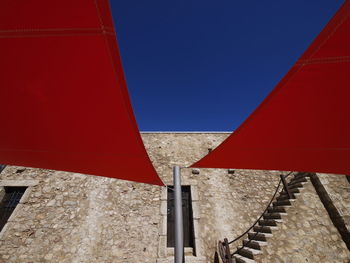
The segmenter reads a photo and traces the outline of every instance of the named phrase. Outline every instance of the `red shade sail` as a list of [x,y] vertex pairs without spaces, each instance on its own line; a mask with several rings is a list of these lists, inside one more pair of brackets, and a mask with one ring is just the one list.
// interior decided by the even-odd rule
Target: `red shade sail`
[[226,140],[208,155],[193,165],[195,167],[229,168],[323,172],[346,174],[350,174],[350,29],[350,1],[346,1],[337,13],[311,45],[271,93],[247,120]]
[[160,185],[162,184],[151,163],[142,142],[132,110],[124,77],[108,0],[62,0],[58,1],[38,0],[0,0],[0,112],[1,116],[0,139],[0,163],[71,171]]

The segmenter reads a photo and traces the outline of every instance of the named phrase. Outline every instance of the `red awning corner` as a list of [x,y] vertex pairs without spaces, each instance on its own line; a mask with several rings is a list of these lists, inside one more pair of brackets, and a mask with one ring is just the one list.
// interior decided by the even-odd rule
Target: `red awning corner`
[[77,172],[159,185],[163,185],[150,161],[139,133],[130,102],[122,67],[108,0],[69,0],[51,1],[43,0],[11,1],[0,1],[0,78],[1,82],[0,95],[2,100],[0,104],[1,119],[0,138],[0,163]]
[[251,169],[301,171],[345,174],[350,175],[350,109],[349,105],[350,91],[350,1],[346,1],[336,14],[311,45],[271,93],[255,111],[235,132],[213,151],[191,166],[198,167]]

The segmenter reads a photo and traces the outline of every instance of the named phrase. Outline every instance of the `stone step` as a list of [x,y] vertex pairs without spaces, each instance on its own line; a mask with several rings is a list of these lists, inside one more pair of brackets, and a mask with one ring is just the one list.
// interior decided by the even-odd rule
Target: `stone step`
[[293,177],[296,178],[305,178],[308,176],[304,173],[300,173],[298,174],[297,174]]
[[262,226],[275,226],[275,227],[277,226],[277,222],[275,220],[271,219],[267,220],[268,219],[260,219],[258,222],[259,225]]
[[290,186],[294,184],[300,183],[307,182],[307,179],[305,178],[296,178],[298,179],[293,179],[287,184]]
[[[293,188],[295,189],[290,189],[289,192],[293,194],[300,193],[300,190],[297,188]],[[288,194],[283,190],[284,191],[280,192],[280,195],[283,195]]]
[[270,213],[277,213],[275,212],[280,213],[286,213],[287,209],[286,207],[280,206],[274,206],[276,207],[270,206],[272,207],[269,207],[267,211]]
[[262,252],[261,250],[255,249],[248,247],[243,247],[238,250],[238,254],[245,257],[252,259],[254,259],[254,255],[261,254]]
[[289,187],[288,185],[289,189],[302,188],[303,188],[303,184],[305,183],[296,183],[298,184],[294,184],[290,186]]
[[242,256],[238,254],[235,254],[234,257],[236,261],[236,263],[256,263],[256,261],[246,257]]
[[291,201],[289,200],[279,200],[281,201],[277,201],[273,202],[273,206],[291,206]]
[[308,177],[309,175],[309,173],[301,172],[296,174],[295,173],[294,178]]
[[291,177],[291,180],[295,180],[305,178],[305,176],[299,175],[295,175]]
[[282,219],[282,217],[280,213],[265,213],[263,216],[264,219]]
[[[256,240],[252,240],[246,239],[248,240],[243,240],[243,246],[246,247],[252,248],[254,249],[261,250],[261,247],[259,243],[258,244]],[[266,241],[265,243],[267,243]]]
[[246,247],[250,247],[256,249],[260,249],[260,251],[262,247],[267,245],[268,243],[264,241],[260,241],[256,240],[245,239],[244,241],[243,239],[243,245]]
[[248,234],[248,238],[254,240],[263,241],[267,241],[268,236],[269,237],[272,237],[272,234],[266,233],[250,232]]
[[276,200],[278,201],[283,200],[296,199],[296,198],[295,194],[291,193],[290,199],[288,195],[289,194],[284,194],[277,197]]
[[266,233],[272,233],[272,231],[271,227],[267,226],[254,226],[253,229],[255,232]]
[[306,178],[301,178],[297,179],[294,179],[289,182],[288,185],[290,185],[298,183],[307,183],[308,181],[308,179]]

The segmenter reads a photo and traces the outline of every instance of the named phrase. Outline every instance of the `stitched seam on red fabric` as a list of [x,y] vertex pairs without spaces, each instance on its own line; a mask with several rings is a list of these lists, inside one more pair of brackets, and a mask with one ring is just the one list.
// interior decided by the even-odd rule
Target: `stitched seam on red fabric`
[[[234,133],[236,136],[240,133],[242,129],[244,129],[249,122],[252,121],[257,113],[260,112],[261,108],[277,95],[282,88],[287,84],[287,82],[291,80],[295,75],[297,73],[303,68],[304,64],[302,64],[296,63],[291,69],[292,71],[293,67],[298,67],[298,68],[290,77],[289,75],[288,81],[285,81],[285,83],[279,87],[277,86],[268,96],[256,109],[250,116],[246,121],[242,123]],[[337,24],[333,30],[327,37],[324,41],[322,41],[312,54],[309,57],[311,58],[328,40],[336,31],[346,20],[350,14],[349,12],[339,23]],[[229,140],[225,140],[220,146],[226,144]],[[216,149],[214,149],[212,153],[214,153]],[[287,73],[286,77],[290,73]],[[216,148],[220,148],[222,147],[218,147]],[[200,161],[203,159],[199,160]]]
[[342,24],[346,21],[350,14],[350,12],[340,21],[339,22],[329,34],[326,39],[323,39],[325,40],[321,42],[317,48],[315,48],[314,52],[308,57],[311,58],[321,49],[321,48],[330,38],[330,37],[334,35],[334,34]]
[[[118,80],[118,76],[117,71],[113,62],[113,57],[111,53],[110,46],[106,37],[104,37],[105,41],[108,51],[108,53],[111,63],[115,76],[117,79]],[[143,145],[142,138],[141,140],[139,133],[138,135],[138,131],[134,130],[136,137],[143,147],[144,153],[146,155],[143,155],[144,157],[149,158],[146,150],[144,146]],[[101,16],[99,8],[96,0],[94,0],[95,5],[100,23],[102,28],[104,27],[103,21]],[[129,116],[127,108],[127,105],[125,104],[124,97],[121,91],[120,90],[121,96],[122,94],[123,100],[124,108],[127,113],[130,123],[133,123],[134,120]],[[120,81],[116,81],[119,82],[121,82]]]
[[78,36],[93,36],[112,35],[114,36],[116,34],[112,33],[100,33],[96,32],[97,33],[83,33],[65,34],[51,34],[29,35],[0,35],[0,39],[20,38],[28,38],[47,37],[64,37],[69,36],[67,37],[73,36],[71,37]]
[[98,1],[94,0],[95,8],[96,6],[97,13],[101,28],[104,29],[104,26],[102,18],[100,14],[100,13],[97,2]]
[[[30,32],[47,31],[77,31],[81,30],[82,31],[97,30],[101,30],[101,28],[97,28],[99,27],[95,28],[30,28],[12,29],[0,29],[0,33],[5,32],[5,33],[18,32]],[[114,32],[114,29],[110,27],[106,27],[106,29],[108,29],[113,32]]]
[[339,63],[350,62],[350,56],[343,56],[341,57],[331,57],[321,58],[311,59],[301,60],[296,63],[296,65],[300,65],[315,64],[333,63]]
[[[23,149],[16,149],[4,148],[0,148],[0,152],[24,152],[43,153],[62,154],[86,155],[87,156],[119,156],[132,157],[135,155],[133,154],[128,154],[122,153],[124,154],[118,154],[102,152],[91,152],[83,151],[85,152],[75,151],[61,151],[43,150]],[[142,158],[145,156],[143,155],[138,155],[137,158]]]
[[62,36],[74,36],[83,35],[81,36],[88,35],[102,35],[106,34],[111,35],[115,35],[115,31],[104,31],[99,28],[69,28],[71,29],[65,28],[57,28],[53,29],[32,29],[10,30],[0,30],[0,38],[10,38],[29,37]]
[[[165,185],[161,178],[158,175],[152,163],[145,147],[137,127],[137,123],[135,123],[136,128],[133,128],[134,131],[136,136],[135,137],[139,142],[143,151],[142,158],[146,158],[147,161],[149,166],[151,166],[151,170],[153,170],[157,178],[153,178],[152,182],[157,182],[158,185],[158,179],[164,185]],[[115,66],[113,62],[113,57],[111,53],[111,48],[108,42],[106,35],[104,37],[105,41],[108,51],[109,57],[111,61],[112,67],[114,71],[117,82],[120,82],[120,79],[118,77],[117,71]],[[121,90],[120,92],[123,98],[122,102],[124,105],[129,120],[132,124],[137,121],[133,118],[133,117],[129,115],[129,112],[126,107],[127,107],[125,100],[125,96]],[[97,13],[101,23],[102,27],[104,26],[96,0],[94,2],[96,7]]]

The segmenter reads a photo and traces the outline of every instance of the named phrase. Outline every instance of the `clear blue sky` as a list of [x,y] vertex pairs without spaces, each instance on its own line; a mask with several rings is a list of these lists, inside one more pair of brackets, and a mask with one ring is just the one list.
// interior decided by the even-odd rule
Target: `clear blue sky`
[[147,131],[231,131],[237,128],[261,102],[281,79],[342,4],[344,0],[271,0],[267,1],[257,0],[250,1],[242,0],[169,0],[111,0],[112,10],[129,91],[140,130]]

